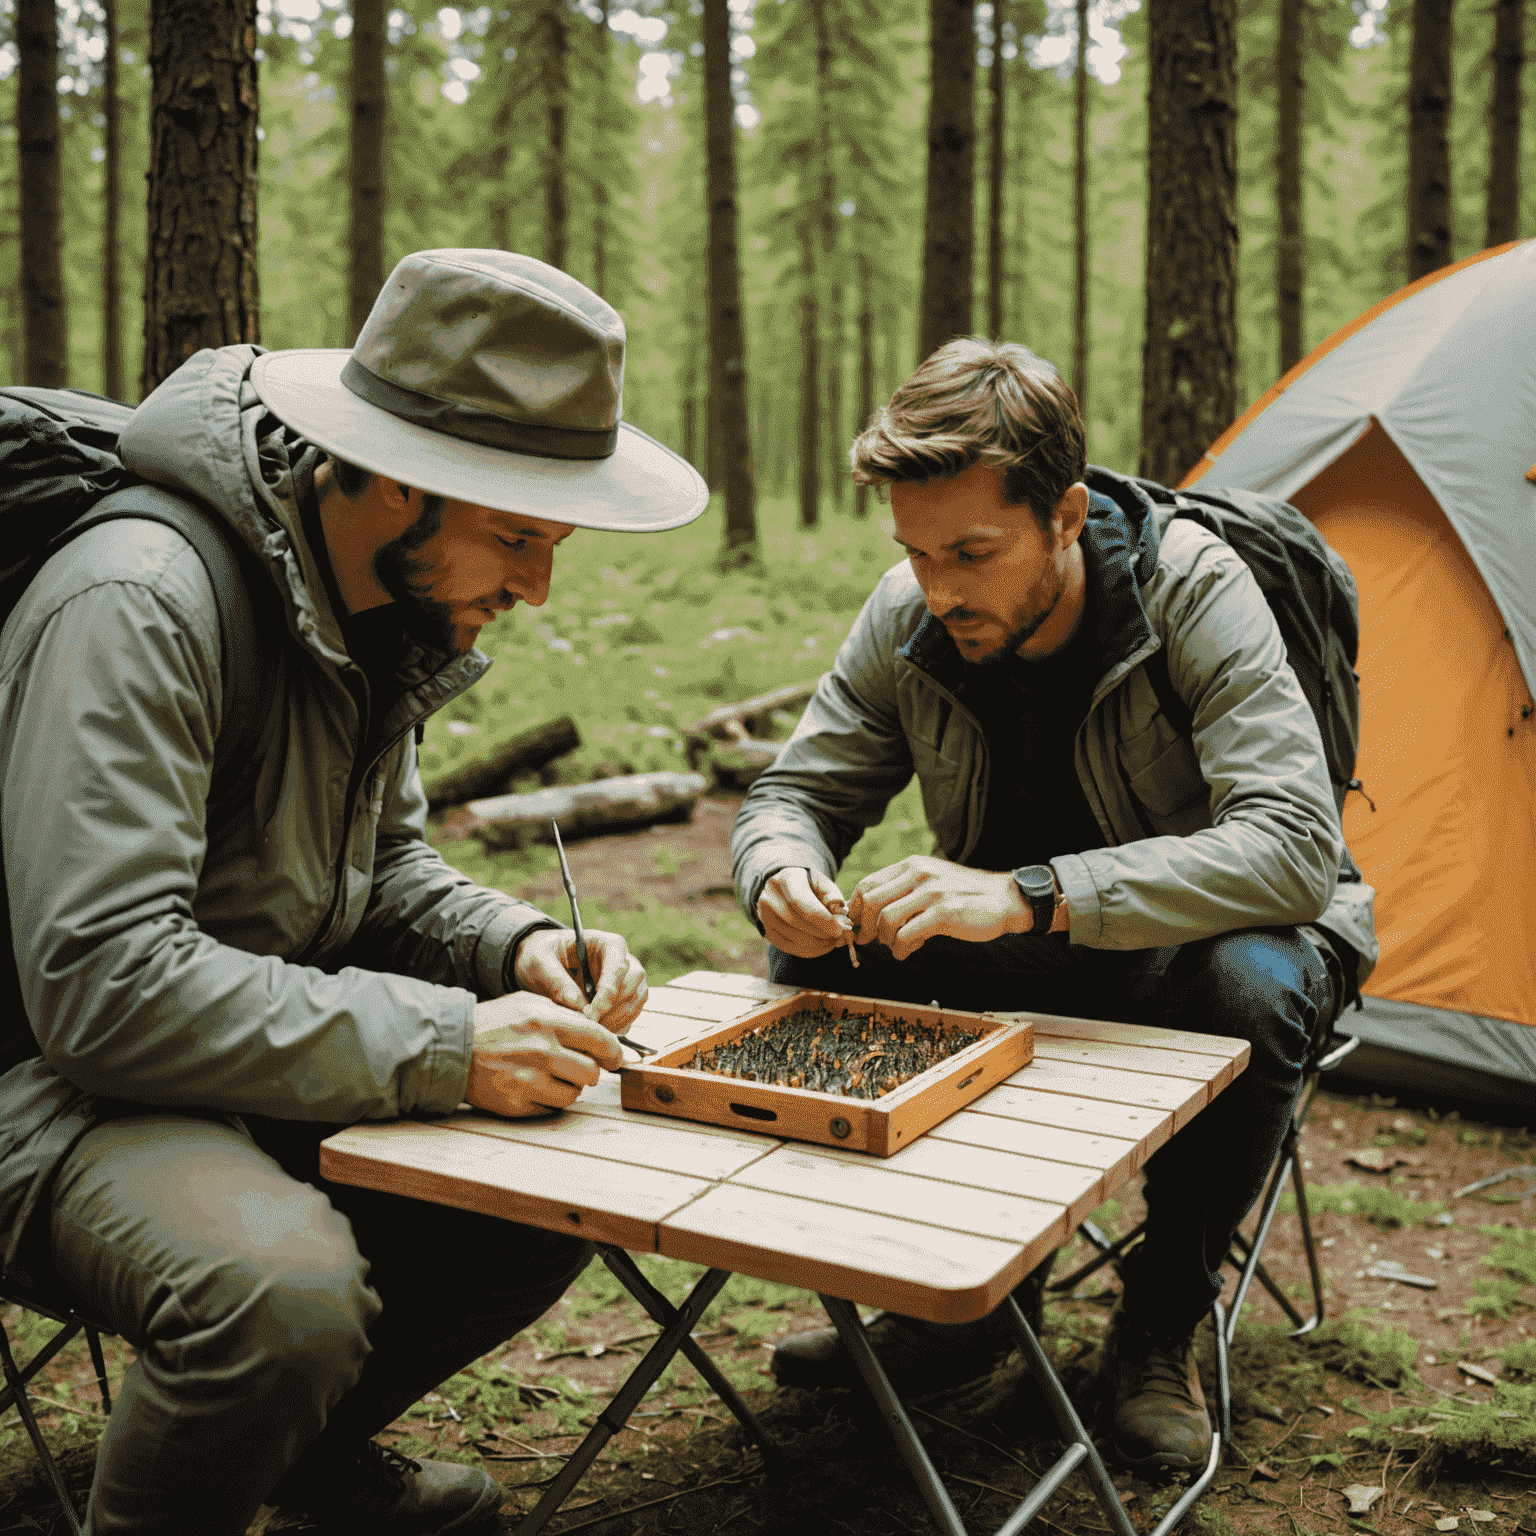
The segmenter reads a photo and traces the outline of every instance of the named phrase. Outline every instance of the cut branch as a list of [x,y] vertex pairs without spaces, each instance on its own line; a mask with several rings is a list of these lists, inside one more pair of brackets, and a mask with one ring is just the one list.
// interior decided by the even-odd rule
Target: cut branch
[[521,774],[535,772],[549,762],[579,747],[581,743],[577,727],[571,717],[562,717],[490,745],[483,752],[432,779],[426,786],[429,804],[433,808],[459,804],[496,793],[504,788],[509,780]]
[[490,849],[521,848],[537,842],[552,842],[551,820],[557,822],[563,838],[631,830],[659,823],[689,820],[700,796],[709,788],[707,779],[697,773],[659,772],[600,780],[583,785],[552,787],[531,793],[471,801],[467,808],[473,821],[462,830],[479,838]]

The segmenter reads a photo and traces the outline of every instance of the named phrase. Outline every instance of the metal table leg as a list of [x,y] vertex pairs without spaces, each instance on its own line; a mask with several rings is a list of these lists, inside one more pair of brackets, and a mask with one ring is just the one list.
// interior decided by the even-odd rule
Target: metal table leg
[[[782,1453],[736,1390],[719,1370],[702,1346],[686,1335],[680,1346],[682,1352],[742,1426],[751,1441],[757,1445],[767,1467],[782,1463]],[[662,1293],[650,1283],[628,1252],[611,1245],[599,1245],[599,1253],[607,1266],[658,1325],[666,1327],[677,1318],[677,1311]]]
[[699,1279],[683,1304],[601,1414],[590,1431],[535,1507],[516,1529],[516,1536],[535,1536],[557,1510],[611,1438],[624,1428],[630,1415],[693,1330],[705,1310],[731,1275],[728,1271],[712,1269]]

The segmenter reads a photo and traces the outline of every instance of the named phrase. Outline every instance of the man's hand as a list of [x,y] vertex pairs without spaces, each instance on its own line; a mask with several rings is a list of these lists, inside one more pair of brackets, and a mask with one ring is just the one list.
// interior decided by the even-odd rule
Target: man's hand
[[566,1107],[578,1097],[583,1087],[598,1082],[600,1065],[616,1070],[621,1060],[621,1050],[610,1031],[566,1007],[528,990],[478,1004],[475,1010],[475,1034],[465,1098],[473,1106],[507,1116],[524,1117]]
[[799,867],[780,869],[765,882],[758,903],[758,915],[769,941],[783,953],[803,958],[817,958],[844,943],[853,926],[843,913],[848,905],[836,883],[820,872]]
[[1007,933],[1028,933],[1033,917],[1010,873],[975,870],[931,856],[916,854],[865,877],[856,887],[848,909],[859,944],[881,941],[898,961],[909,957],[929,938],[941,935],[973,942],[986,942]]
[[573,931],[562,929],[539,929],[528,934],[519,946],[513,972],[520,989],[539,995],[596,1022],[618,1035],[640,1015],[649,992],[644,967],[629,953],[625,940],[615,932],[586,931],[585,940],[596,989],[592,1001],[587,1003],[580,981],[580,965]]

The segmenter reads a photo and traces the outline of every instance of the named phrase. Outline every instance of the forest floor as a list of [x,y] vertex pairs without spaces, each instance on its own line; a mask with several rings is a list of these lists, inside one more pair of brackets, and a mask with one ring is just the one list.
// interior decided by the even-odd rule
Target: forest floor
[[[1326,1283],[1327,1323],[1307,1340],[1288,1340],[1278,1307],[1255,1287],[1232,1358],[1235,1433],[1215,1485],[1182,1529],[1249,1536],[1473,1530],[1536,1536],[1536,1181],[1518,1176],[1466,1197],[1455,1193],[1483,1177],[1535,1161],[1532,1135],[1438,1106],[1324,1092],[1314,1104],[1302,1147]],[[826,1322],[812,1294],[736,1276],[704,1316],[698,1336],[786,1453],[786,1469],[772,1474],[688,1365],[674,1363],[549,1525],[550,1535],[633,1536],[830,1532],[885,1536],[933,1529],[884,1425],[861,1390],[777,1391],[766,1365],[776,1337]],[[432,1393],[380,1437],[408,1454],[480,1462],[506,1487],[501,1529],[512,1532],[656,1332],[637,1306],[597,1261],[541,1322]],[[763,973],[761,945],[744,942],[725,870],[733,801],[708,797],[691,823],[571,845],[571,865],[583,902],[613,913],[697,912],[687,963]],[[994,1531],[1059,1448],[1013,1391],[1018,1369],[1005,1366],[993,1382],[912,1403],[914,1421],[971,1531]],[[37,1410],[83,1499],[103,1421],[85,1351],[73,1345],[44,1369]],[[14,1411],[0,1419],[0,1535],[62,1532]],[[1116,1283],[1106,1271],[1048,1307],[1043,1341],[1061,1367],[1088,1356],[1108,1317]],[[1072,1535],[1108,1529],[1079,1473],[1047,1504],[1034,1529]],[[1307,1271],[1294,1219],[1280,1215],[1269,1238],[1265,1263],[1306,1312]],[[1178,1490],[1116,1475],[1132,1524],[1148,1530]],[[676,1302],[701,1272],[694,1266],[646,1257],[641,1267]],[[560,912],[559,877],[535,860],[517,892]],[[1135,1185],[1095,1214],[1109,1232],[1126,1231],[1143,1210]],[[345,1534],[264,1510],[250,1532]],[[12,1313],[8,1322],[24,1356],[45,1336],[36,1319]],[[1372,1269],[1393,1261],[1433,1289],[1372,1277]],[[108,1339],[109,1374],[119,1380],[133,1352]],[[1367,1489],[1368,1511],[1351,1518],[1345,1489]],[[1080,1238],[1062,1259],[1062,1271],[1088,1253]],[[1202,1329],[1207,1395],[1212,1395],[1209,1340]],[[713,931],[721,947],[696,948]]]

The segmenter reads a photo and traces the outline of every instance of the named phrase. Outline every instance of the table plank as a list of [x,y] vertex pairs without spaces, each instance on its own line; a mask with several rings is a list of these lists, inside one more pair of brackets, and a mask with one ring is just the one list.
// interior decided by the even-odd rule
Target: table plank
[[1138,1141],[1094,1135],[987,1114],[969,1108],[951,1116],[928,1133],[929,1138],[1027,1155],[1035,1158],[1088,1168],[1104,1175],[1111,1187],[1129,1178],[1138,1166]]
[[1209,1100],[1209,1091],[1205,1084],[1147,1073],[1122,1071],[1038,1058],[1003,1082],[1040,1091],[1065,1093],[1088,1099],[1172,1111],[1177,1131]]
[[1055,1244],[1048,1237],[1023,1250],[1016,1244],[949,1231],[937,1242],[933,1226],[726,1183],[661,1222],[657,1248],[664,1255],[786,1283],[940,1322],[965,1322],[987,1314]]
[[1040,1060],[1067,1061],[1186,1079],[1209,1084],[1213,1093],[1225,1087],[1236,1076],[1239,1066],[1235,1058],[1145,1048],[1111,1042],[1065,1039],[1047,1036],[1036,1039],[1035,1058]]
[[903,1172],[884,1160],[851,1161],[855,1154],[798,1146],[784,1146],[732,1176],[729,1183],[920,1222],[940,1229],[1030,1244],[1056,1230],[1065,1233],[1066,1211],[1062,1204],[988,1190],[972,1189]]
[[1112,1187],[1103,1171],[965,1143],[935,1139],[929,1135],[884,1161],[898,1171],[940,1179],[964,1187],[975,1188],[1062,1204],[1074,1225],[1098,1206]]
[[389,1124],[351,1127],[324,1141],[320,1151],[320,1171],[323,1177],[617,1244],[634,1251],[654,1251],[658,1223],[707,1191],[711,1181],[630,1167],[606,1158],[524,1144],[510,1146],[489,1137],[456,1134],[436,1125],[395,1121]]
[[672,988],[698,991],[750,998],[759,1001],[768,1001],[791,995],[799,989],[788,985],[776,984],[755,976],[698,970],[675,979],[668,985]]
[[434,1123],[449,1131],[489,1137],[501,1142],[558,1147],[665,1172],[714,1181],[722,1180],[768,1154],[775,1144],[760,1136],[743,1136],[719,1127],[720,1135],[699,1135],[689,1123],[646,1116],[613,1117],[600,1115],[562,1115],[554,1119],[518,1120],[494,1119],[480,1115],[460,1115]]
[[1026,1011],[1015,1013],[1003,1013],[998,1017],[1026,1019],[1035,1022],[1037,1037],[1043,1034],[1055,1036],[1095,1040],[1185,1051],[1201,1054],[1229,1054],[1236,1048],[1246,1048],[1246,1043],[1235,1038],[1146,1026]]
[[1162,1109],[1077,1098],[1065,1093],[1036,1090],[1005,1081],[969,1105],[971,1111],[1081,1132],[1129,1140],[1152,1149],[1166,1141],[1173,1131],[1173,1113]]
[[697,1020],[701,1023],[724,1022],[737,1018],[760,1006],[760,1000],[749,997],[722,995],[665,985],[649,989],[644,1012],[665,1014]]

